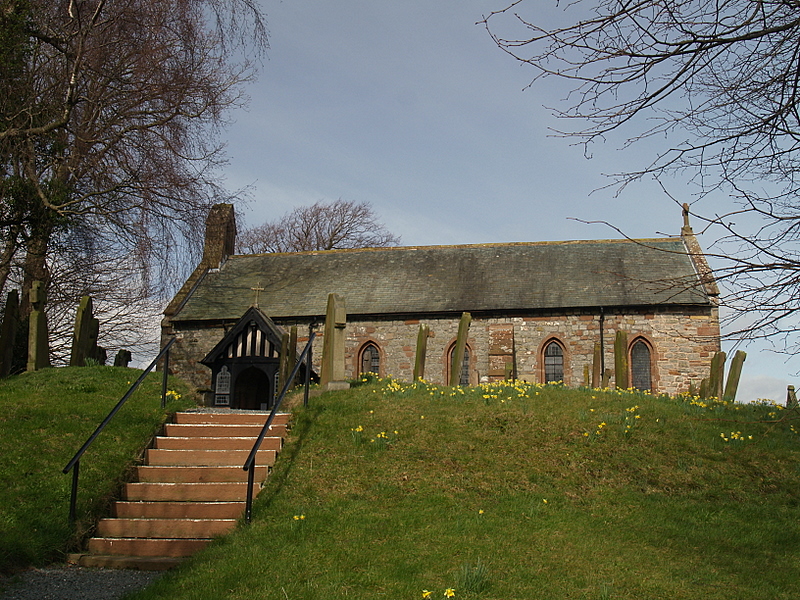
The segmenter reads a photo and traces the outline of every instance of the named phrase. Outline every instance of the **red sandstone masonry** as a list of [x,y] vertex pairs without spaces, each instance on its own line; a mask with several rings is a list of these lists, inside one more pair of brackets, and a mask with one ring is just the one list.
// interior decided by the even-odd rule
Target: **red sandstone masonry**
[[[672,394],[687,390],[690,382],[705,377],[710,366],[710,357],[720,349],[718,311],[715,307],[655,310],[651,307],[640,313],[615,314],[607,309],[604,327],[606,365],[613,365],[613,336],[619,328],[627,331],[630,344],[641,336],[651,345],[655,354],[653,375],[658,391]],[[476,383],[498,366],[490,364],[491,330],[513,326],[518,378],[532,382],[540,381],[542,344],[552,336],[565,342],[567,353],[565,383],[570,386],[582,385],[584,365],[591,365],[594,344],[599,341],[599,315],[584,311],[573,311],[569,314],[531,315],[490,318],[473,315],[469,342],[473,363],[472,381]],[[420,323],[430,326],[425,379],[442,385],[446,380],[448,346],[457,337],[458,315],[450,318],[357,321],[349,315],[346,333],[346,377],[358,375],[359,351],[368,340],[379,346],[382,358],[381,372],[407,381],[412,380],[413,358]],[[199,389],[210,387],[210,371],[194,362],[209,352],[224,334],[222,327],[175,330],[179,337],[171,357],[171,371],[187,378]],[[313,351],[315,364],[319,364],[322,345],[319,337]]]

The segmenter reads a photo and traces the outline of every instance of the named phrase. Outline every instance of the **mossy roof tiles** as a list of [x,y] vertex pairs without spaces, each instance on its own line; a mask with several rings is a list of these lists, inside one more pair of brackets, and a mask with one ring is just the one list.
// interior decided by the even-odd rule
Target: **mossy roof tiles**
[[627,240],[408,247],[231,256],[220,268],[209,271],[185,300],[173,321],[237,319],[256,301],[255,287],[265,288],[257,294],[260,310],[274,318],[324,316],[328,294],[334,292],[344,297],[348,315],[415,315],[469,311],[480,312],[547,310],[591,307],[710,304],[681,238],[667,238],[654,240]]

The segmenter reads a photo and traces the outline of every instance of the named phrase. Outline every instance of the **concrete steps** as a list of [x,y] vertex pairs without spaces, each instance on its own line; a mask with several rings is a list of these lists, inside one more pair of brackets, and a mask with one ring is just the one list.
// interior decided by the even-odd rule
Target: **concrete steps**
[[[188,412],[176,414],[175,422],[164,425],[164,435],[156,437],[145,455],[145,464],[136,469],[138,481],[124,485],[123,499],[113,504],[112,517],[100,520],[95,535],[88,543],[88,553],[71,555],[69,561],[82,566],[155,570],[168,569],[210,543],[213,538],[230,532],[243,514],[245,505],[247,474],[241,467],[269,414],[260,412],[244,413],[212,413]],[[288,415],[277,415],[257,457],[254,494],[258,494],[282,446],[288,424]]]

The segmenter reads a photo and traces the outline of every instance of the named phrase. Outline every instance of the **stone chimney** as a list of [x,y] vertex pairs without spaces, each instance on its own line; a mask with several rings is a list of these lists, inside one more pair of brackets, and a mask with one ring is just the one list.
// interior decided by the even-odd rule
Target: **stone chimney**
[[221,203],[214,205],[209,212],[206,222],[205,240],[202,265],[208,268],[218,268],[228,257],[234,253],[236,237],[236,224],[233,204]]

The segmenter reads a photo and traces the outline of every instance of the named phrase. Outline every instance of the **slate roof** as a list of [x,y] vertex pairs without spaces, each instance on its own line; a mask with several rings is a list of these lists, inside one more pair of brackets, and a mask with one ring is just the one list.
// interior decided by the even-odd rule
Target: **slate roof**
[[272,318],[324,316],[328,294],[334,292],[344,296],[348,315],[411,315],[471,312],[521,311],[591,307],[667,305],[707,305],[711,304],[681,237],[649,240],[623,240],[409,247],[230,256],[220,268],[208,271],[173,315],[172,321],[237,319],[255,302],[256,292],[250,288],[261,287],[265,290],[258,293],[258,307]]

